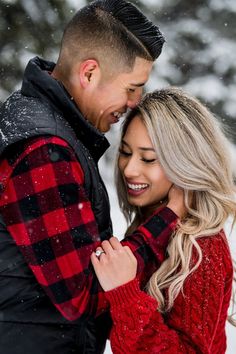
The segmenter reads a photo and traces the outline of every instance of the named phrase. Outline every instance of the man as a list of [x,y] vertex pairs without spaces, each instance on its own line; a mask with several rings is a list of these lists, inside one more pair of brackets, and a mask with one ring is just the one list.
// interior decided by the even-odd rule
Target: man
[[[78,11],[66,27],[57,64],[42,60],[37,57],[31,60],[26,68],[21,90],[12,94],[1,108],[0,115],[1,142],[0,179],[1,186],[0,205],[1,220],[0,255],[0,349],[3,354],[103,353],[108,325],[104,316],[96,318],[107,306],[90,264],[90,255],[102,241],[110,238],[112,234],[107,193],[98,172],[97,162],[109,145],[103,134],[130,108],[134,107],[140,99],[143,86],[147,80],[154,60],[160,55],[164,40],[158,29],[133,5],[122,0],[98,0]],[[173,209],[164,208],[126,240],[138,259],[140,277],[145,278],[152,272],[152,265],[163,260],[166,245],[177,219],[178,208],[171,199],[169,205]],[[153,248],[159,257],[154,259]]]

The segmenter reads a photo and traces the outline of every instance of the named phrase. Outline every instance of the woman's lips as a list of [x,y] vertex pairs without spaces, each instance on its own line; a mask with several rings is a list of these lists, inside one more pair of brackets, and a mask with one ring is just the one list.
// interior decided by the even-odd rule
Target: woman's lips
[[127,191],[129,195],[135,196],[139,196],[140,195],[146,191],[149,185],[145,183],[126,183],[127,187]]

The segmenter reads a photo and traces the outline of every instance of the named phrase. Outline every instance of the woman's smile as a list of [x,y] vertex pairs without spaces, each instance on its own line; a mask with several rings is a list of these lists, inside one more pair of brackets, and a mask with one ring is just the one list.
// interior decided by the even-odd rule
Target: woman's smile
[[122,175],[126,190],[128,202],[132,205],[139,207],[147,207],[158,203],[166,197],[172,184],[168,179],[162,167],[159,162],[157,154],[154,148],[146,127],[140,117],[136,115],[130,123],[124,136],[120,147],[119,164],[119,168]]
[[139,196],[144,193],[148,189],[149,185],[145,183],[131,182],[127,182],[126,180],[127,192],[128,194],[132,196]]

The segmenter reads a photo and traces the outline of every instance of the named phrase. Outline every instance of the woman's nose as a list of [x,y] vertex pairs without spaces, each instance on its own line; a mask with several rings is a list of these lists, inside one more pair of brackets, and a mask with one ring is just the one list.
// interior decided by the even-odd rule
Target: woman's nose
[[123,172],[125,177],[127,178],[131,178],[139,176],[140,172],[139,170],[137,161],[135,159],[131,158],[127,163],[124,168],[124,170]]

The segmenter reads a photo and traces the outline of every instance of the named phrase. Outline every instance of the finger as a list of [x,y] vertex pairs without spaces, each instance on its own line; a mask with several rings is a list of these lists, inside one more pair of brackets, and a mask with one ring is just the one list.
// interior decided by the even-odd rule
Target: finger
[[111,245],[113,248],[113,249],[118,250],[123,248],[123,246],[118,239],[118,238],[113,236],[113,237],[110,238],[109,241]]
[[91,256],[91,262],[95,270],[96,271],[97,271],[100,265],[99,259],[97,257],[94,251]]
[[104,249],[101,247],[97,247],[95,252],[95,256],[99,259],[97,260],[100,260],[100,258],[104,257],[105,253]]
[[100,253],[105,251],[104,250],[101,246],[98,246],[94,252],[95,252],[95,255],[98,250]]
[[108,240],[104,240],[106,241],[103,241],[101,245],[102,245],[102,248],[108,256],[108,254],[112,254],[112,252],[114,252],[113,248],[109,241]]

